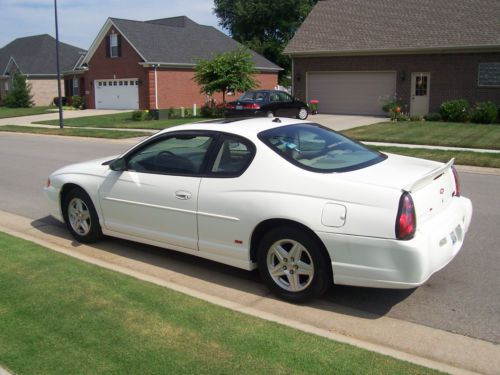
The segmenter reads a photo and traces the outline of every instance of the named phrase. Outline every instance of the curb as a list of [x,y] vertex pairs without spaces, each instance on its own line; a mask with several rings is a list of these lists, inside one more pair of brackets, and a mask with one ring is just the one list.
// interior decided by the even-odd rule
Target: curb
[[65,228],[33,221],[30,219],[0,211],[0,230],[12,235],[31,241],[48,248],[98,266],[112,270],[177,291],[202,300],[246,314],[281,324],[310,333],[409,362],[453,374],[469,374],[476,373],[495,374],[500,366],[500,346],[487,342],[391,318],[381,317],[374,319],[359,318],[348,311],[332,312],[321,306],[297,306],[270,298],[222,286],[216,283],[189,276],[182,272],[175,272],[158,265],[148,265],[136,259],[82,244],[77,244],[68,237]]

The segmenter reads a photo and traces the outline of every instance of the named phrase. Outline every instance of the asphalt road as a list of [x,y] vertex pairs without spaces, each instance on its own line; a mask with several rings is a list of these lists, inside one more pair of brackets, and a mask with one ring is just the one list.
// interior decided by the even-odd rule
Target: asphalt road
[[[471,227],[461,252],[446,268],[436,274],[423,286],[414,290],[390,290],[336,286],[320,301],[313,303],[318,308],[335,310],[371,319],[381,316],[388,316],[500,344],[500,199],[498,193],[500,189],[500,176],[462,173],[462,194],[472,199],[474,211]],[[0,133],[0,209],[35,219],[50,220],[41,190],[49,174],[56,169],[70,163],[121,153],[131,146],[130,141],[110,141]],[[258,275],[196,258],[124,241],[117,240],[130,256],[139,258],[142,252],[147,251],[153,262],[163,263],[169,257],[181,262],[187,274],[196,274],[196,267],[193,262],[200,263],[213,268],[217,282],[231,287],[244,288],[246,283],[254,285],[260,283]],[[234,277],[241,281],[234,286]]]

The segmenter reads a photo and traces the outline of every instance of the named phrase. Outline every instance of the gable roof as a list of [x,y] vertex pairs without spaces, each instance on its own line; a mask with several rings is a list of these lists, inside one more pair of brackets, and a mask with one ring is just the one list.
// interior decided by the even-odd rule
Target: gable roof
[[380,53],[412,51],[429,51],[491,49],[500,51],[500,1],[496,0],[373,0],[320,0],[313,9],[285,49],[284,53],[294,55],[319,54]]
[[[84,61],[88,63],[110,28],[114,26],[121,35],[129,42],[146,64],[154,64],[189,67],[196,65],[196,59],[211,59],[217,54],[238,49],[242,45],[213,27],[198,24],[185,16],[168,18],[146,21],[138,21],[113,18],[109,18],[94,41]],[[251,51],[256,68],[260,70],[278,71],[282,69],[259,54]]]
[[[20,72],[27,75],[57,75],[56,62],[56,39],[47,34],[43,34],[16,39],[0,49],[0,75],[4,75],[10,64],[15,63]],[[61,71],[73,69],[78,60],[86,51],[74,46],[60,42],[59,45],[60,65]]]

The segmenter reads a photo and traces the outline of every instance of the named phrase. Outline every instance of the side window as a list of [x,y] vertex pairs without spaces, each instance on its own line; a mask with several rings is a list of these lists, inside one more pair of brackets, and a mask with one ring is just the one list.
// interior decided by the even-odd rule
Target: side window
[[254,154],[254,147],[251,142],[238,137],[226,136],[221,146],[217,152],[216,157],[211,170],[213,174],[225,176],[240,175],[247,168],[251,161]]
[[150,144],[146,146],[127,158],[127,169],[134,171],[148,173],[181,174],[179,175],[197,175],[201,173],[202,166],[208,150],[213,140],[212,136],[207,135],[177,134]]
[[292,102],[293,100],[289,95],[283,92],[279,92],[278,95],[280,99],[281,102]]
[[276,93],[271,93],[270,96],[270,102],[279,102],[280,100],[280,98],[278,94]]

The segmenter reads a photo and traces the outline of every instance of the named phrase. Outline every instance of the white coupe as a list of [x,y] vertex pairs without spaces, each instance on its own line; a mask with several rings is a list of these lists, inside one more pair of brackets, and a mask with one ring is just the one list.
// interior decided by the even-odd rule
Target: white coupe
[[269,288],[282,298],[292,301],[301,301],[323,294],[333,283],[358,286],[390,288],[413,288],[422,284],[434,273],[449,263],[460,250],[472,217],[472,203],[460,195],[458,176],[451,160],[448,164],[376,152],[336,132],[311,122],[280,118],[243,120],[221,120],[184,125],[160,131],[119,156],[67,166],[53,173],[49,178],[45,192],[52,215],[63,222],[79,242],[95,242],[105,234],[187,253],[248,270],[258,268]]

